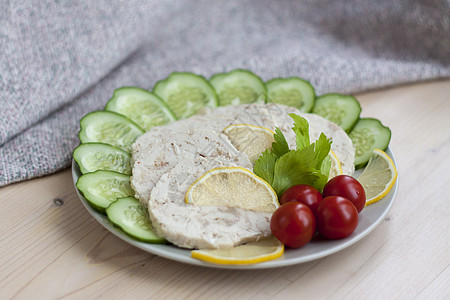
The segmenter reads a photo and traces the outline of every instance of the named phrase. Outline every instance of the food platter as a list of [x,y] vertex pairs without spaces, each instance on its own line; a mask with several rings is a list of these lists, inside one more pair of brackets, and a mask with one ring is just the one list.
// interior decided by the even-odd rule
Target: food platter
[[[322,258],[344,249],[356,243],[373,231],[384,219],[391,207],[395,199],[398,185],[398,178],[388,195],[379,201],[365,208],[359,216],[358,228],[348,237],[340,240],[326,240],[318,236],[314,237],[312,241],[303,247],[298,249],[287,249],[280,258],[262,263],[245,265],[224,265],[208,263],[203,261],[192,258],[190,250],[184,249],[168,244],[150,244],[137,241],[133,239],[117,228],[113,226],[106,216],[101,214],[92,208],[84,197],[81,195],[76,187],[75,188],[81,201],[91,215],[103,226],[109,231],[127,243],[143,250],[149,253],[172,260],[193,265],[217,268],[230,269],[260,269],[273,268],[294,265]],[[72,174],[74,185],[75,185],[81,173],[75,161],[72,161]],[[397,165],[394,155],[388,147],[385,152],[391,157],[395,165]],[[360,172],[355,172],[356,178]]]

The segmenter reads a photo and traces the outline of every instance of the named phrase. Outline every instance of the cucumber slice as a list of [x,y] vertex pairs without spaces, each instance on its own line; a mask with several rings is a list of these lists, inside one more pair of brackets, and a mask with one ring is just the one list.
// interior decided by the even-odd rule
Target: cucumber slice
[[131,146],[137,137],[143,134],[144,130],[128,118],[118,113],[106,111],[95,111],[90,113],[89,113],[81,119],[79,137],[81,143],[96,142],[109,144],[122,149],[127,152],[131,152]]
[[389,144],[391,137],[391,133],[390,129],[382,124],[378,119],[370,118],[361,118],[356,124],[353,129],[349,134],[349,136],[355,146],[356,150],[355,160],[354,164],[356,169],[362,168],[366,165],[373,153],[373,150],[377,148],[378,149],[385,150]]
[[206,79],[202,76],[186,72],[174,72],[164,80],[158,81],[154,87],[153,92],[163,99],[167,103],[178,119],[182,119],[187,118],[195,114],[204,107],[214,107],[218,106],[217,96],[214,89]]
[[218,95],[220,106],[245,104],[257,102],[258,103],[265,103],[266,95],[266,88],[262,79],[250,71],[238,69],[229,72],[216,74],[210,78],[210,82],[214,87]]
[[103,170],[115,171],[121,173],[131,175],[131,155],[127,152],[121,149],[107,144],[97,143],[84,143],[86,144],[81,144],[73,151],[73,156],[79,167],[82,174]]
[[117,199],[129,196],[134,196],[134,193],[130,185],[130,176],[128,175],[112,171],[99,170],[94,172],[81,175],[77,181],[76,186],[80,192],[86,199],[92,207],[101,213],[104,213],[106,208]]
[[108,102],[104,110],[120,113],[128,117],[146,131],[150,130],[152,127],[162,125],[177,120],[174,114],[170,109],[165,102],[156,95],[155,94],[143,89],[135,87],[123,87],[115,90],[112,98]]
[[333,94],[328,94],[318,97],[315,102],[315,105],[312,111],[315,114],[319,115],[340,126],[344,130],[348,133],[351,130],[358,120],[361,112],[361,107],[357,99],[352,96],[348,96],[339,94],[331,93]]
[[119,198],[106,209],[106,214],[111,222],[133,238],[140,241],[148,243],[164,243],[167,241],[163,238],[158,236],[154,231],[146,209],[138,200],[132,197]]
[[302,112],[308,113],[312,110],[314,106],[315,96],[315,91],[312,85],[307,81],[298,77],[292,77],[288,78],[276,78],[266,82],[267,94],[267,102],[270,102],[282,104],[289,106],[298,108]]

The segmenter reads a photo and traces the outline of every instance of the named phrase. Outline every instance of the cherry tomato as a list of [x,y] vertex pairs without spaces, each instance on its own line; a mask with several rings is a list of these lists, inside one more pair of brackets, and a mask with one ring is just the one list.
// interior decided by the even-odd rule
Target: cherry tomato
[[358,213],[356,208],[350,200],[340,196],[327,196],[320,202],[315,215],[316,219],[317,227],[318,232],[325,237],[331,239],[341,239],[346,237],[353,233],[358,224]]
[[287,189],[280,198],[280,205],[289,202],[299,202],[304,204],[308,206],[314,214],[320,201],[322,200],[322,195],[318,190],[311,186],[303,184],[298,184],[300,185],[295,185]]
[[362,185],[354,178],[350,176],[346,175],[338,175],[327,182],[324,188],[322,193],[323,197],[332,196],[340,196],[346,198],[352,202],[355,206],[359,214],[363,210],[366,201],[366,197],[364,189]]
[[273,214],[270,221],[270,227],[273,235],[285,245],[294,248],[298,248],[303,246],[311,240],[316,228],[315,218],[311,210],[305,204],[297,202],[288,202],[288,203],[281,205]]

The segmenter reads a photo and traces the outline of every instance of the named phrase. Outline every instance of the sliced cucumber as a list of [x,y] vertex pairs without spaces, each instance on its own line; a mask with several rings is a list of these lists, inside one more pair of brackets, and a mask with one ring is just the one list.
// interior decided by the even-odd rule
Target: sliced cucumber
[[367,163],[372,155],[374,149],[378,149],[385,150],[389,144],[391,137],[391,133],[390,129],[382,124],[378,119],[370,118],[361,118],[356,124],[353,129],[349,134],[349,136],[354,144],[356,149],[355,160],[354,164],[357,169],[364,167]]
[[348,96],[334,93],[321,96],[316,99],[314,107],[312,111],[313,113],[321,116],[338,125],[348,133],[351,130],[358,120],[361,112],[361,107],[357,99],[352,96]]
[[175,115],[163,100],[153,93],[143,89],[135,87],[123,87],[115,90],[112,98],[108,102],[104,110],[120,113],[128,117],[146,131],[150,130],[152,127],[165,124],[176,120]]
[[267,94],[267,102],[270,102],[282,104],[289,106],[298,108],[302,112],[308,113],[312,110],[314,106],[315,96],[315,91],[312,85],[307,81],[298,77],[292,77],[288,78],[276,78],[266,82]]
[[201,109],[206,106],[210,107],[214,107],[218,106],[217,96],[214,89],[206,79],[202,76],[186,72],[174,72],[164,80],[158,81],[154,87],[153,92],[164,100],[175,114],[178,119],[182,119],[187,118],[197,113]]
[[73,151],[73,156],[79,167],[82,174],[103,170],[115,171],[121,173],[131,175],[131,155],[127,152],[121,149],[107,144],[99,143],[84,143],[86,144],[81,144]]
[[89,113],[81,119],[79,136],[81,143],[96,142],[109,144],[122,149],[127,152],[131,152],[131,146],[137,137],[144,133],[143,129],[128,118],[123,115],[114,112],[106,111],[96,111]]
[[163,238],[158,236],[154,231],[146,209],[138,200],[132,197],[124,197],[126,198],[121,198],[110,204],[106,211],[108,218],[115,226],[120,228],[127,234],[140,241],[148,243],[164,243],[167,241]]
[[131,176],[112,171],[107,171],[99,170],[92,173],[83,174],[78,179],[76,186],[80,192],[86,199],[93,208],[102,213],[104,213],[106,208],[113,202],[120,198],[130,196],[134,196],[134,193],[130,185],[130,177]]
[[229,72],[216,74],[210,78],[210,82],[214,86],[219,98],[219,104],[220,106],[244,104],[257,102],[260,103],[265,103],[266,95],[266,88],[262,79],[250,71],[238,69]]

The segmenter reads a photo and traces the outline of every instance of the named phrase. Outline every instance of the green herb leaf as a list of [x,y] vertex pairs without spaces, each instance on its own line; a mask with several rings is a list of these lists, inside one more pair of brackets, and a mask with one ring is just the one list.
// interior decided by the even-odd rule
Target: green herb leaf
[[321,133],[319,137],[315,142],[314,144],[315,150],[315,158],[317,163],[316,166],[317,169],[320,169],[323,161],[328,155],[330,151],[331,147],[331,141],[326,137],[324,133]]
[[330,157],[327,155],[322,162],[322,165],[320,167],[321,173],[325,175],[327,175],[327,180],[330,172],[332,162]]
[[293,130],[296,135],[296,150],[290,150],[287,142],[281,130],[277,127],[274,136],[275,142],[272,143],[272,148],[265,151],[256,161],[253,169],[254,173],[268,182],[274,189],[279,197],[291,186],[299,184],[307,184],[315,187],[320,191],[322,190],[327,181],[331,166],[331,161],[328,155],[331,148],[331,142],[323,133],[319,136],[318,140],[311,144],[309,134],[309,125],[306,119],[294,114],[288,114],[293,118],[294,122]]
[[279,128],[277,127],[275,131],[274,138],[275,141],[272,144],[272,148],[271,152],[279,158],[290,151],[288,144],[283,134]]
[[294,125],[293,130],[296,135],[296,143],[297,149],[302,149],[310,145],[309,126],[307,120],[295,114],[292,113],[288,115],[294,120]]
[[261,156],[257,159],[253,168],[253,172],[271,185],[273,184],[273,183],[275,164],[277,160],[278,156],[271,152],[270,149],[266,149]]
[[314,147],[310,146],[300,150],[294,150],[289,152],[276,161],[275,166],[273,183],[272,186],[277,193],[279,197],[291,186],[299,184],[306,184],[315,186],[316,182],[320,182],[320,171],[315,169],[314,158]]

